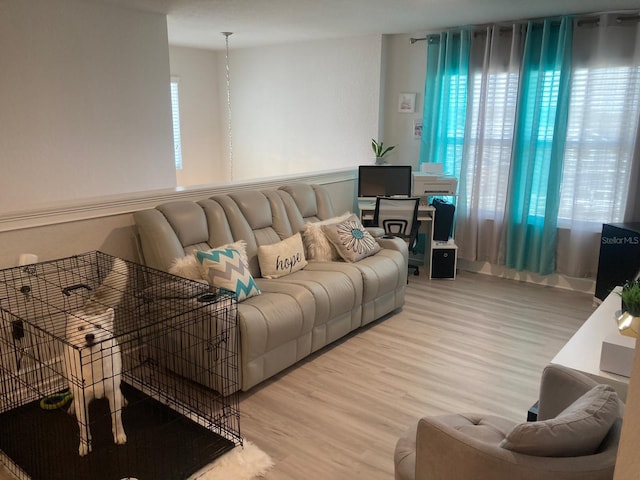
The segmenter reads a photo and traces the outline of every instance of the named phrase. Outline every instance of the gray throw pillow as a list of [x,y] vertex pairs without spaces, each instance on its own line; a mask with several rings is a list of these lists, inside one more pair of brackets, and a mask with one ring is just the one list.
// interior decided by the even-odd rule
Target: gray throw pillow
[[341,257],[348,262],[356,262],[364,258],[374,254],[381,250],[380,246],[374,238],[369,234],[355,215],[352,215],[342,222],[328,225],[322,225],[322,229],[328,239],[335,247]]
[[594,454],[619,414],[618,397],[614,389],[607,385],[597,385],[578,399],[554,418],[543,421],[522,423],[516,426],[499,445],[503,448],[520,453],[537,456],[558,457],[580,456]]

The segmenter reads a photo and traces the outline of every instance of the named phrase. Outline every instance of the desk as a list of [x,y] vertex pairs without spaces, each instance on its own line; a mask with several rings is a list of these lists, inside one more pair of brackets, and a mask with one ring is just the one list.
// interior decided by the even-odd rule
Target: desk
[[615,312],[621,308],[621,300],[617,293],[618,289],[614,289],[574,335],[565,345],[552,360],[551,363],[562,365],[584,373],[599,382],[612,385],[622,399],[626,399],[629,379],[630,378],[600,370],[600,364],[602,341],[611,334],[619,334],[616,321]]
[[[431,245],[433,237],[433,233],[435,214],[435,208],[421,201],[418,210],[418,219],[421,223],[419,232],[426,235],[424,259],[423,260],[426,273],[430,271]],[[365,220],[373,220],[376,202],[375,199],[369,200],[363,199],[365,200],[358,200],[358,207],[361,221],[364,223]]]
[[[358,206],[361,220],[373,220],[376,202],[375,200],[358,200]],[[432,223],[435,216],[435,208],[430,205],[420,202],[418,210],[418,220],[422,222],[424,221],[428,221]]]

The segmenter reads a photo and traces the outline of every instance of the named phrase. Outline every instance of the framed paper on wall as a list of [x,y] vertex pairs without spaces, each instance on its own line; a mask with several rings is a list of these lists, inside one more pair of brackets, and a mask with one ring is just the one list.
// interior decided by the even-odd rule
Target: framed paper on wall
[[422,134],[423,124],[422,119],[415,119],[413,123],[413,138],[418,140],[421,138]]
[[398,111],[402,113],[414,113],[415,111],[416,93],[401,93],[399,96]]

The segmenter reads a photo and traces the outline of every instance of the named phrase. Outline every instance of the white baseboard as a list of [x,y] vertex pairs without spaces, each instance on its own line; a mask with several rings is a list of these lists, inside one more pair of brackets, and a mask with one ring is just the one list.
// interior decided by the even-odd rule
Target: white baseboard
[[589,278],[575,278],[560,274],[539,275],[523,271],[518,271],[498,265],[494,265],[487,262],[470,261],[458,258],[458,269],[484,274],[541,285],[555,287],[593,295],[595,291],[595,279]]

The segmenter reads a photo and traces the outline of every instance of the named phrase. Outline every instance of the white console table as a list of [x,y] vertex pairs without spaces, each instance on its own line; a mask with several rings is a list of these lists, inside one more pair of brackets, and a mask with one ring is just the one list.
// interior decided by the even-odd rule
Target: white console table
[[615,388],[621,399],[626,400],[629,378],[627,377],[600,370],[600,364],[602,341],[612,334],[619,334],[615,314],[621,307],[621,300],[617,293],[619,286],[608,295],[603,302],[585,322],[582,326],[550,362],[552,363],[562,365],[587,374],[599,382],[609,384]]

